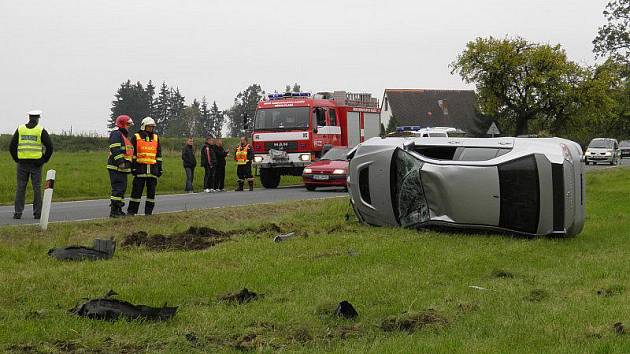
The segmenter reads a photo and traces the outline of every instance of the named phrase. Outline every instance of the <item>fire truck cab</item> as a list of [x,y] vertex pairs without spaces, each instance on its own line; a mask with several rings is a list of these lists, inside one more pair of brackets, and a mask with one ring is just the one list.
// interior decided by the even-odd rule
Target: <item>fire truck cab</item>
[[321,92],[314,95],[307,93],[294,93],[270,94],[258,104],[255,117],[252,135],[254,154],[253,166],[258,168],[262,185],[266,188],[276,188],[279,184],[282,175],[301,176],[304,167],[319,157],[323,151],[336,146],[353,147],[370,138],[381,135],[380,112],[378,100],[367,93],[349,93],[345,91]]

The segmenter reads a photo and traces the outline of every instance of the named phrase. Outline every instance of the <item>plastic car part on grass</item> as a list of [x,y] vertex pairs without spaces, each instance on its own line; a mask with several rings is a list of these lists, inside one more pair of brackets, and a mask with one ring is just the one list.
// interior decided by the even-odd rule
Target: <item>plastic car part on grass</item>
[[48,255],[59,260],[79,261],[84,260],[101,260],[110,259],[113,257],[116,247],[116,242],[113,240],[108,240],[94,239],[92,248],[81,246],[70,246],[59,248],[53,248],[48,251]]
[[166,304],[162,307],[152,307],[144,305],[135,305],[128,302],[110,298],[117,295],[114,291],[110,291],[102,298],[91,299],[81,304],[70,310],[72,314],[93,319],[112,321],[120,319],[134,320],[164,321],[173,317],[179,307],[167,307]]

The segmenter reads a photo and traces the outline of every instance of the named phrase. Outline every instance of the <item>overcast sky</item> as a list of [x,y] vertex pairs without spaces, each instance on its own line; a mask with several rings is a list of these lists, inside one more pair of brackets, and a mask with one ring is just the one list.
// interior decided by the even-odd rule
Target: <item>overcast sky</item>
[[164,81],[171,86],[178,86],[188,101],[205,95],[209,101],[215,100],[221,109],[228,108],[236,94],[252,83],[259,83],[266,91],[283,90],[286,84],[297,82],[307,91],[342,90],[371,92],[380,98],[385,88],[431,88],[454,89],[469,88],[455,75],[451,75],[448,65],[469,41],[479,36],[519,35],[531,41],[562,44],[571,59],[587,65],[594,62],[591,42],[604,20],[602,13],[606,0],[523,0],[357,1],[209,1],[51,0],[33,1],[0,0],[0,116],[2,133],[13,132],[17,125],[25,121],[27,110],[40,109],[44,111],[42,122],[49,131],[56,132],[72,127],[75,132],[95,131],[104,135],[113,95],[120,84],[128,79],[145,83],[150,79],[157,85]]

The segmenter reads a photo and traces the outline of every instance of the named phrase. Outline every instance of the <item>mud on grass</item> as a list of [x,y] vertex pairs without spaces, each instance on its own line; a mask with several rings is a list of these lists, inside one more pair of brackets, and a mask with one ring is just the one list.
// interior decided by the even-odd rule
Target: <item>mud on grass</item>
[[207,227],[191,227],[184,232],[176,233],[169,235],[157,234],[150,236],[147,232],[143,231],[135,232],[125,237],[121,243],[121,247],[144,247],[150,250],[201,250],[209,248],[226,241],[230,240],[232,236],[250,234],[283,233],[283,228],[274,223],[268,223],[256,228],[252,227],[245,228],[227,231],[221,231]]

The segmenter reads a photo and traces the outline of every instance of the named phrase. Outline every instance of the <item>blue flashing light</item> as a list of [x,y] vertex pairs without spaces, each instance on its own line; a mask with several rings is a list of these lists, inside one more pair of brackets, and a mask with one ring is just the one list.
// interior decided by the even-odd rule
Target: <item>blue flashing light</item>
[[423,128],[420,126],[398,126],[397,128],[396,126],[396,131],[400,132],[407,131],[417,131]]
[[306,92],[290,92],[286,93],[274,93],[268,94],[268,99],[271,100],[275,100],[291,98],[295,98],[299,97],[301,98],[310,97],[311,95],[310,93]]

